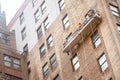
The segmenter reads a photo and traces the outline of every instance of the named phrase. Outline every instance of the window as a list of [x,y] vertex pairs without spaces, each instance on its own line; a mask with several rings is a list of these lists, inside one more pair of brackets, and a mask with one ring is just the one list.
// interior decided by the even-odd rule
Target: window
[[10,35],[9,35],[2,33],[0,35],[1,40],[2,38],[2,43],[9,45],[10,43]]
[[44,77],[46,77],[47,76],[49,72],[48,68],[48,64],[46,63],[43,67],[43,69],[42,67]]
[[24,27],[21,32],[22,39],[23,41],[26,37],[26,28]]
[[118,7],[115,6],[110,4],[109,6],[112,12],[115,16],[120,16],[120,13]]
[[39,51],[40,49],[40,56],[43,57],[44,56],[46,52],[45,49],[45,45],[44,44],[40,47]]
[[4,58],[4,65],[8,67],[13,67],[15,69],[20,69],[21,67],[20,59],[18,59],[5,55]]
[[70,25],[68,16],[66,14],[65,16],[62,21],[63,21],[64,30],[65,29],[67,29],[69,25]]
[[10,44],[10,35],[5,34],[0,32],[0,42],[8,45]]
[[57,76],[52,80],[60,80],[60,77],[58,73]]
[[37,0],[32,0],[33,6],[33,7],[37,4]]
[[41,6],[41,11],[43,15],[46,11],[46,5],[44,0]]
[[21,66],[20,61],[19,59],[15,59],[14,57],[13,62],[13,67],[16,69],[20,69]]
[[41,38],[43,34],[41,25],[37,30],[38,39],[40,39]]
[[72,59],[72,64],[75,71],[80,67],[79,61],[77,55],[75,55]]
[[120,33],[120,25],[118,24],[117,23],[117,28]]
[[35,22],[37,22],[40,18],[40,13],[38,8],[37,10],[34,14]]
[[53,69],[57,66],[56,57],[55,52],[50,59],[50,61],[52,69]]
[[46,31],[49,27],[49,22],[48,17],[44,20],[43,24]]
[[94,45],[95,48],[97,48],[101,42],[101,40],[97,31],[92,35],[92,41]]
[[10,56],[5,55],[4,58],[4,65],[8,67],[11,67],[12,65],[12,60]]
[[82,75],[78,80],[83,80],[83,79]]
[[22,24],[24,20],[24,13],[22,12],[20,16],[20,24]]
[[103,73],[108,67],[108,65],[106,57],[104,53],[98,58],[98,62]]
[[64,0],[60,0],[58,4],[59,4],[60,11],[61,10],[63,10],[65,6]]
[[32,73],[31,72],[30,61],[27,62],[27,66],[28,74]]
[[66,40],[69,42],[71,39],[72,33],[71,33],[67,36]]
[[47,43],[48,49],[52,47],[53,45],[53,40],[51,34],[47,39]]
[[29,53],[28,52],[28,44],[26,44],[23,48],[23,52]]

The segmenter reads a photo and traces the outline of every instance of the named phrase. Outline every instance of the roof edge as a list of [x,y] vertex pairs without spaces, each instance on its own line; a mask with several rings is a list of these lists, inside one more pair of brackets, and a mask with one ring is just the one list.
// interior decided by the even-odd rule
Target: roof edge
[[7,26],[8,30],[10,30],[11,29],[13,25],[19,17],[21,14],[25,9],[31,0],[25,0],[21,6],[16,13]]

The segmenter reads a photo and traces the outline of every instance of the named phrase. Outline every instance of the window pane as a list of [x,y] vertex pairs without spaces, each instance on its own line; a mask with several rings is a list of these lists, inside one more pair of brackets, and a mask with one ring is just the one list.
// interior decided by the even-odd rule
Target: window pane
[[8,56],[6,56],[5,55],[4,60],[7,61],[11,62],[11,58]]
[[9,56],[4,56],[4,65],[8,67],[11,67],[12,60],[11,59]]
[[49,27],[49,23],[48,16],[43,23],[45,28],[46,31]]
[[56,58],[55,53],[50,59],[51,64],[52,68],[55,68],[56,66]]
[[48,49],[49,48],[53,46],[53,40],[51,35],[50,35],[47,40]]
[[44,45],[43,45],[40,50],[40,52],[43,52],[45,49]]
[[48,65],[46,63],[43,68],[43,74],[45,78],[48,74]]
[[69,24],[69,19],[67,15],[63,18],[63,24],[65,29],[68,28],[68,27],[70,23]]
[[35,19],[35,23],[36,22],[40,19],[40,14],[39,10],[37,10],[34,15]]
[[72,59],[72,63],[75,71],[76,70],[78,69],[80,65],[78,59],[78,57],[76,56]]
[[118,8],[114,6],[110,5],[110,9],[113,11],[114,11],[118,12]]
[[101,40],[97,31],[92,35],[92,41],[95,48],[97,48],[101,42]]
[[46,64],[43,69],[45,73],[46,70],[47,72],[48,66],[48,65]]
[[96,41],[99,37],[97,30],[93,35],[92,40],[93,38],[93,42],[97,42]]
[[52,36],[50,36],[48,40],[48,42],[49,44],[52,40]]
[[20,24],[22,24],[24,20],[24,16],[23,12],[20,16]]
[[5,61],[4,64],[5,66],[10,67],[11,67],[11,62],[9,62]]
[[40,26],[37,31],[38,39],[42,37],[43,33],[42,31],[42,27]]
[[107,60],[101,67],[101,68],[103,72],[108,68],[108,65]]
[[27,44],[23,47],[23,51],[28,53],[28,44]]
[[98,39],[95,43],[95,47],[98,47],[100,45],[101,41],[101,39],[99,37]]
[[100,57],[99,62],[100,66],[101,65],[106,61],[105,53],[104,55]]
[[40,55],[42,58],[45,54],[45,48],[44,43],[40,48]]
[[74,66],[75,71],[76,70],[80,67],[79,62],[77,62]]
[[23,41],[26,37],[26,29],[25,26],[21,32],[22,38]]
[[16,69],[20,69],[20,65],[16,64],[13,64],[13,67]]
[[14,58],[13,63],[21,65],[20,64],[20,60],[15,59]]
[[120,16],[120,13],[118,7],[116,7],[112,5],[110,5],[110,8],[113,14],[117,16]]
[[46,13],[46,5],[44,0],[41,6],[42,15],[45,11]]
[[75,56],[72,61],[73,65],[77,62],[78,62],[78,58],[79,57]]

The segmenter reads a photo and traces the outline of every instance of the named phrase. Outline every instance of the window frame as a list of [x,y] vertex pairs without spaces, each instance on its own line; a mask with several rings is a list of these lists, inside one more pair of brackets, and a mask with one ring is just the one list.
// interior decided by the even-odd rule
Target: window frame
[[[73,68],[74,71],[78,70],[80,66],[79,59],[77,55],[74,55],[71,60]],[[72,61],[76,58],[77,58],[77,61],[75,62]],[[76,69],[75,66],[77,65],[79,65]]]
[[70,42],[68,41],[70,41],[72,36],[72,32],[66,37],[66,41]]
[[53,38],[51,34],[50,34],[48,38],[47,39],[47,46],[49,50],[53,45]]
[[36,3],[37,5],[37,0],[32,0],[33,7],[35,7]]
[[47,9],[45,0],[44,0],[41,5],[40,8],[41,6],[41,13],[44,14],[47,10],[45,9]]
[[64,0],[59,0],[59,3],[58,1],[60,11],[64,9],[65,8],[65,4]]
[[50,57],[50,60],[51,68],[54,69],[57,67],[57,61],[55,53]]
[[[5,54],[4,57],[3,62],[4,60],[4,66],[8,67],[19,70],[21,69],[21,59],[16,58]],[[19,62],[19,64],[15,63],[14,60],[18,60]],[[10,61],[9,60],[5,60],[5,57],[9,57]],[[10,64],[9,66],[5,64],[6,62]],[[15,64],[17,67],[17,68],[14,66]]]
[[[12,67],[12,60],[11,56],[8,55],[4,55],[4,64],[6,67]],[[9,60],[6,60],[5,57],[9,58]],[[5,64],[7,62],[8,65],[9,63],[9,66]]]
[[19,17],[20,22],[20,26],[24,21],[24,14],[23,11]]
[[[49,75],[49,68],[48,68],[48,63],[45,63],[44,66],[42,68],[43,76],[46,77]],[[46,67],[47,67],[47,68]],[[46,68],[46,69],[45,69]]]
[[10,44],[10,35],[0,32],[0,42],[5,44],[8,45]]
[[69,18],[67,14],[63,17],[62,21],[64,29],[67,29],[70,25]]
[[44,27],[45,31],[50,27],[49,24],[50,23],[49,20],[48,15],[43,22]]
[[31,72],[30,60],[29,62],[28,60],[27,65],[27,69],[29,75]]
[[46,53],[45,44],[44,43],[40,46],[39,50],[41,59]]
[[92,35],[91,37],[93,45],[94,45],[94,48],[97,48],[101,43],[101,41],[98,31],[95,31]]
[[109,4],[109,7],[113,15],[120,17],[120,12],[118,7],[112,4]]
[[43,35],[42,26],[40,24],[40,26],[37,30],[37,35],[39,40]]
[[22,41],[26,38],[27,34],[26,33],[26,27],[24,27],[21,32]]
[[39,9],[37,9],[34,14],[35,22],[36,23],[39,21],[40,17],[40,13]]
[[24,48],[23,46],[23,52],[29,53],[28,52],[28,44],[25,44]]
[[[105,72],[108,67],[109,69],[109,67],[108,63],[107,58],[104,52],[103,52],[98,59],[99,60],[97,60],[100,67],[101,72]],[[101,67],[105,67],[106,63],[107,63],[107,67],[105,69]],[[101,59],[102,62],[100,62]],[[106,59],[103,59],[104,58]],[[103,60],[104,60],[104,61],[103,62]]]
[[[14,69],[20,69],[21,67],[21,63],[20,59],[14,58],[13,59],[13,65]],[[20,62],[18,63],[14,62],[14,60],[18,60]],[[17,66],[17,68],[14,67]]]

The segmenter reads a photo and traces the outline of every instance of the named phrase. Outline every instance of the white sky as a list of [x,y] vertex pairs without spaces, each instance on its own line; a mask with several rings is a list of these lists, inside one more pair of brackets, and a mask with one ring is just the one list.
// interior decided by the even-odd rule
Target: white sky
[[7,24],[8,24],[15,14],[20,7],[23,3],[25,0],[0,0],[1,6],[2,11],[5,11],[6,15],[6,20]]

